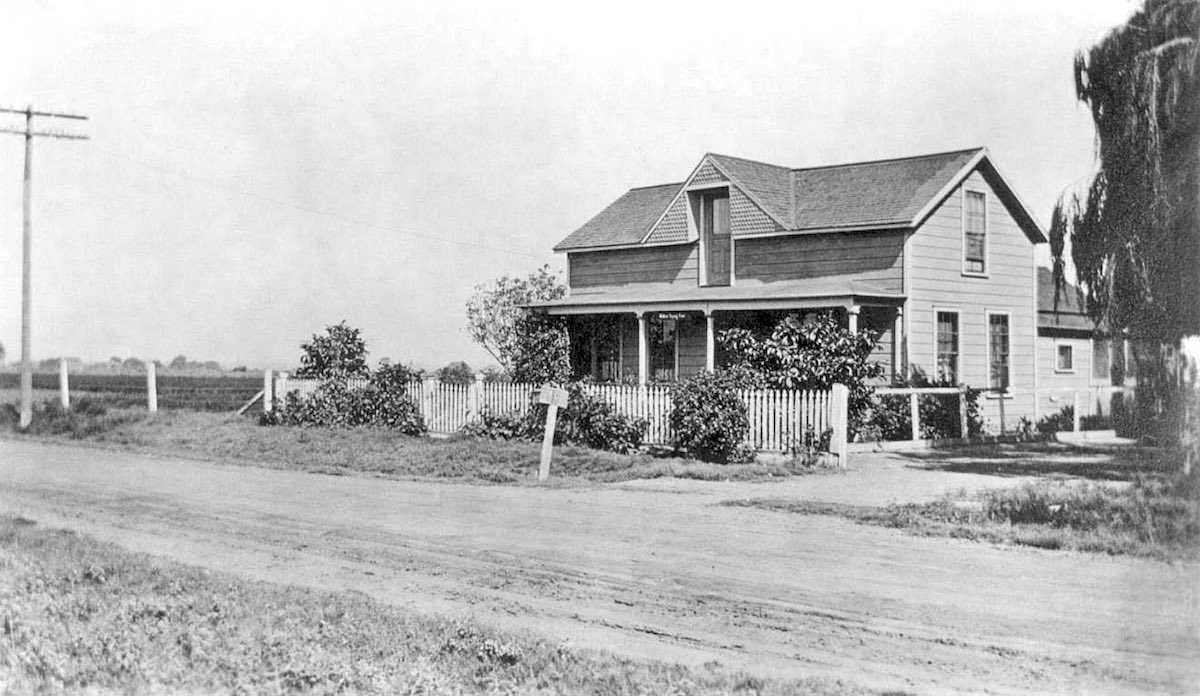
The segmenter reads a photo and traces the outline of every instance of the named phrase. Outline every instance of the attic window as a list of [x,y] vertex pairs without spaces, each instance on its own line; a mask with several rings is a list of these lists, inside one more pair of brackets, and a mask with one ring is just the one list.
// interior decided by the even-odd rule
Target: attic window
[[964,194],[963,229],[963,272],[970,274],[985,274],[987,270],[986,263],[987,227],[986,204],[986,196],[984,192],[966,190]]

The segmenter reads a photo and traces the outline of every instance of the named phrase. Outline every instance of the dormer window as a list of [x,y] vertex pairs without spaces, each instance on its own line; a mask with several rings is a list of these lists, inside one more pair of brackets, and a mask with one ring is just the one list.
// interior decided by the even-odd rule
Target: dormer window
[[987,232],[986,193],[979,191],[964,190],[963,228],[963,273],[974,275],[985,275],[987,271]]
[[704,263],[704,284],[712,286],[730,286],[732,249],[729,198],[728,189],[718,189],[700,194],[699,207],[699,223],[701,246]]

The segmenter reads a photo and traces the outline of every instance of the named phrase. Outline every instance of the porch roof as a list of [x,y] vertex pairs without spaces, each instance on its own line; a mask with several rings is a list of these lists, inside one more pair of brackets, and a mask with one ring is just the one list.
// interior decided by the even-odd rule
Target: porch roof
[[530,308],[553,315],[615,313],[654,311],[715,311],[844,307],[867,305],[900,306],[905,299],[904,295],[888,291],[869,283],[833,277],[790,282],[743,284],[731,286],[685,286],[646,284],[599,289],[594,291],[576,290],[567,298],[529,304]]

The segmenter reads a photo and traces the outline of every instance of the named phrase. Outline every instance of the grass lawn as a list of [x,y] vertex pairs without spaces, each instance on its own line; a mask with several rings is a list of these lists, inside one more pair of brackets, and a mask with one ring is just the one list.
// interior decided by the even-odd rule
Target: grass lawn
[[[1114,453],[1114,460],[1124,456],[1135,460],[1136,469],[1124,483],[1057,478],[1005,489],[950,495],[929,503],[877,507],[766,498],[725,501],[724,505],[750,507],[792,513],[840,516],[864,524],[895,528],[922,535],[954,537],[1001,543],[1178,560],[1200,560],[1200,471],[1184,476],[1173,454],[1156,452],[1157,461],[1146,467],[1146,452]],[[1119,462],[1102,466],[1105,472],[1124,469]]]
[[407,613],[354,592],[332,593],[247,581],[133,553],[68,532],[43,529],[24,519],[0,516],[0,692],[251,693],[523,694],[528,693],[687,694],[863,694],[869,691],[839,682],[811,679],[788,681],[758,678],[724,669],[715,663],[696,668],[621,658],[601,652],[577,650],[527,634],[502,633],[476,625]]
[[[36,419],[27,434],[17,433],[12,410],[0,416],[0,436],[37,438],[147,453],[195,458],[225,463],[332,474],[452,480],[479,483],[536,485],[541,443],[456,437],[445,439],[410,437],[383,429],[363,428],[350,429],[260,426],[250,417],[183,410],[161,411],[154,415],[138,409],[84,408]],[[717,465],[683,459],[638,455],[628,456],[576,447],[555,447],[550,485],[587,485],[649,478],[672,477],[712,480],[763,480],[809,473],[820,469],[782,464]]]

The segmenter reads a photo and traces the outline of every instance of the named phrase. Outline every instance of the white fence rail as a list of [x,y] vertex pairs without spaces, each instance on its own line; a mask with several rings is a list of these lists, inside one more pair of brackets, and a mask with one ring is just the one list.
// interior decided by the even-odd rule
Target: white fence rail
[[[746,406],[750,429],[747,442],[759,450],[781,452],[801,443],[808,432],[818,438],[825,430],[837,430],[838,419],[831,391],[747,390],[740,393]],[[498,414],[527,412],[540,385],[477,381],[465,384],[442,383],[435,380],[411,381],[408,388],[430,431],[436,433],[454,433],[486,411]],[[645,442],[654,445],[669,445],[673,439],[670,421],[672,404],[669,387],[661,385],[641,387],[629,385],[588,384],[584,388],[586,392],[610,404],[621,414],[645,419],[649,424]],[[295,379],[281,373],[274,381],[274,402],[281,405],[289,392],[304,396],[314,393],[320,384],[318,380]],[[366,379],[350,379],[347,385],[353,388],[366,386]]]

